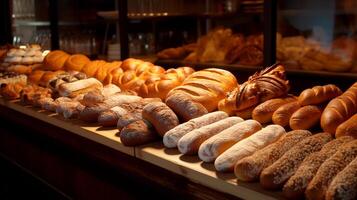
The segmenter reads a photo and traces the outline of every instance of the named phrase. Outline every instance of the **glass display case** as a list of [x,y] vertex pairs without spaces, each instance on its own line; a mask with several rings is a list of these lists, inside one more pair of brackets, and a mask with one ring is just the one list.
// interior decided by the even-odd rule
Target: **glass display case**
[[348,72],[357,72],[357,42],[356,38],[357,22],[357,1],[345,0],[340,1],[334,0],[320,0],[308,1],[304,0],[300,1],[293,0],[291,1],[279,1],[278,5],[277,38],[277,53],[276,51],[277,60],[285,64],[288,69],[310,71]]

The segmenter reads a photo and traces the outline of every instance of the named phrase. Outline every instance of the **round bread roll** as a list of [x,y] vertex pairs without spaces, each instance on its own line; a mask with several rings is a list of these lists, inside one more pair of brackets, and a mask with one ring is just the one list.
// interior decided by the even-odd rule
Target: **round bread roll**
[[90,60],[88,57],[82,54],[76,54],[69,56],[69,57],[66,61],[64,65],[64,69],[70,71],[81,71],[85,64],[86,64],[91,61]]
[[69,57],[70,55],[63,51],[59,50],[54,50],[56,51],[52,51],[49,53],[47,55],[44,59],[44,69],[47,70],[54,71],[59,70],[63,68],[66,61]]
[[42,77],[45,73],[46,72],[41,70],[37,70],[33,72],[28,76],[28,80],[30,83],[37,84],[39,83]]

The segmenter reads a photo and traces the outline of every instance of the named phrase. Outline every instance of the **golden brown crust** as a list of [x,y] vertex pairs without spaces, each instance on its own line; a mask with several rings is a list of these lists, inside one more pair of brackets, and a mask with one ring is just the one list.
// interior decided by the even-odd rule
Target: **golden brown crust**
[[284,105],[283,105],[274,112],[272,116],[272,120],[274,124],[277,124],[282,126],[285,127],[289,125],[289,121],[294,112],[296,112],[300,107],[300,103],[299,105],[298,101],[294,101],[296,102],[291,102]]
[[302,129],[304,130],[309,129],[318,124],[319,121],[321,116],[321,111],[319,107],[311,105],[310,105],[299,108],[296,112],[294,112],[289,121],[289,123],[290,127],[294,130]]
[[329,85],[320,86],[316,86],[310,89],[307,89],[302,92],[301,93],[298,99],[299,102],[301,106],[308,105],[315,105],[323,103],[332,99],[342,94],[342,92],[337,86],[332,84],[327,84]]
[[54,71],[59,70],[63,68],[66,61],[69,57],[70,55],[64,52],[65,51],[58,50],[54,50],[56,51],[51,51],[44,59],[44,68],[45,70],[49,70]]
[[70,56],[69,56],[65,63],[64,64],[64,69],[68,71],[81,71],[85,64],[86,64],[91,61],[90,60],[88,57],[82,54],[74,54]]
[[336,138],[347,135],[351,136],[355,138],[357,138],[357,113],[350,118],[338,126],[336,130],[336,135],[335,133]]

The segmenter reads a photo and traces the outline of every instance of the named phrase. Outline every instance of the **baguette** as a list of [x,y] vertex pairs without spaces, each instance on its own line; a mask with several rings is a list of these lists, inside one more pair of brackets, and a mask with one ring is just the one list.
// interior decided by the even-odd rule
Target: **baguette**
[[305,195],[307,199],[321,200],[325,198],[326,191],[329,185],[335,176],[348,165],[351,161],[355,159],[357,155],[357,139],[347,143],[340,147],[338,151],[321,165],[314,177],[308,185],[306,190]]
[[347,137],[342,137],[338,139],[331,141],[325,145],[323,147],[320,151],[312,153],[307,157],[304,160],[297,170],[295,174],[287,181],[283,188],[283,192],[285,197],[294,199],[303,198],[304,192],[308,184],[312,180],[318,169],[324,161],[333,155],[339,148],[342,145],[353,140],[353,138],[346,136]]
[[344,122],[340,125],[337,127],[335,137],[336,135],[336,138],[346,135],[349,135],[355,138],[357,138],[357,114],[354,114],[351,118]]
[[263,148],[268,145],[276,141],[285,134],[284,128],[278,125],[268,125],[268,126],[255,133],[249,137],[242,140],[231,147],[219,156],[217,158],[214,163],[216,170],[221,172],[224,171],[233,171],[236,163],[240,160],[247,156],[251,155],[258,150]]
[[272,120],[274,124],[277,124],[282,126],[285,127],[289,125],[289,121],[294,112],[298,110],[300,107],[298,101],[294,101],[296,102],[291,102],[284,105],[283,105],[274,112],[272,116]]
[[98,91],[102,90],[103,86],[99,81],[94,78],[88,78],[90,79],[79,80],[74,82],[61,84],[59,87],[59,93],[61,96],[68,97],[72,98],[78,95],[88,93],[89,91],[98,90]]
[[326,192],[326,200],[342,199],[346,200],[350,200],[357,199],[357,189],[356,191],[357,185],[357,158],[355,158],[352,162],[345,167],[342,171],[338,173],[332,181],[328,188]]
[[342,92],[337,86],[332,84],[327,84],[329,85],[320,86],[316,86],[310,89],[307,89],[302,92],[301,93],[298,98],[298,101],[301,106],[312,105],[317,105],[323,103],[332,99],[342,94]]
[[325,144],[333,139],[331,135],[327,133],[320,133],[306,138],[294,146],[273,164],[263,170],[260,176],[260,183],[264,188],[269,189],[277,189],[281,188],[286,181],[293,175],[299,166],[307,156],[314,152],[319,151]]
[[207,109],[201,104],[197,102],[194,102],[191,97],[183,93],[177,93],[170,96],[166,99],[166,103],[183,121],[187,121],[191,119],[199,117],[208,113]]
[[267,101],[262,103],[255,108],[252,113],[252,118],[263,124],[266,123],[271,122],[273,113],[281,106],[288,103],[295,101],[296,101],[296,98],[294,97],[288,97],[284,98],[281,98],[271,99]]
[[321,126],[325,132],[330,132],[328,133],[334,134],[338,126],[348,119],[357,112],[357,82],[356,82],[345,92],[341,95],[330,101],[323,112],[321,118]]
[[313,105],[310,105],[299,108],[296,112],[294,112],[289,121],[289,122],[291,129],[295,130],[302,129],[309,129],[318,124],[321,115],[321,111],[319,107]]
[[218,121],[228,117],[228,115],[224,112],[220,111],[216,111],[216,112],[209,113],[200,117],[189,120],[189,121],[179,125],[165,133],[163,140],[165,147],[169,148],[173,148],[177,147],[177,144],[180,139],[186,134],[194,130]]
[[243,121],[244,120],[238,117],[229,117],[227,118],[226,118],[216,122],[192,131],[186,134],[178,141],[178,146],[177,144],[179,151],[183,154],[197,154],[200,146],[204,141],[216,134],[238,123]]
[[245,138],[262,129],[262,127],[260,123],[254,120],[247,120],[234,125],[224,130],[208,139],[200,145],[198,153],[199,158],[205,162],[212,162],[221,154],[236,143]]
[[84,121],[91,122],[96,122],[100,113],[113,107],[123,105],[121,104],[129,103],[138,102],[142,100],[142,98],[137,96],[131,95],[126,95],[119,93],[118,93],[109,97],[102,102],[97,104],[93,106],[86,106],[83,111],[79,114],[79,118]]
[[158,137],[154,129],[151,124],[148,121],[140,119],[139,120],[135,120],[125,126],[120,132],[120,138],[122,143],[126,146],[134,146],[141,145],[154,141]]
[[238,180],[247,181],[253,181],[258,180],[262,170],[273,164],[277,160],[287,151],[303,139],[307,137],[312,135],[310,131],[304,130],[294,130],[289,132],[283,137],[275,143],[271,144],[264,148],[255,152],[253,155],[246,157],[237,162],[235,166],[235,174]]
[[159,102],[153,102],[148,104],[143,108],[142,114],[143,118],[150,122],[155,128],[159,135],[163,137],[165,133],[180,124],[177,116],[176,115],[165,103]]

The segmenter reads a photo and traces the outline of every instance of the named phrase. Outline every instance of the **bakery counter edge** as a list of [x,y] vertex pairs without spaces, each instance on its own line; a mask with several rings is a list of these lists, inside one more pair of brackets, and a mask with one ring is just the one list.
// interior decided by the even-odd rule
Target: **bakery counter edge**
[[118,133],[117,129],[106,129],[101,127],[97,125],[87,124],[75,119],[66,120],[62,117],[56,114],[52,113],[30,106],[25,106],[21,105],[18,101],[7,101],[1,98],[0,99],[0,105],[7,107],[23,114],[28,115],[40,120],[78,135],[93,141],[109,147],[121,152],[129,155],[134,156],[134,148],[125,146],[121,143],[120,139],[116,134]]
[[170,171],[188,178],[193,181],[203,185],[234,196],[245,199],[263,199],[267,200],[272,199],[283,199],[281,192],[272,192],[265,190],[257,183],[247,183],[238,181],[233,173],[218,173],[215,169],[213,163],[205,163],[200,160],[197,155],[193,156],[183,155],[176,149],[167,149],[161,142],[157,142],[146,145],[135,147],[135,156],[138,158],[166,169]]

